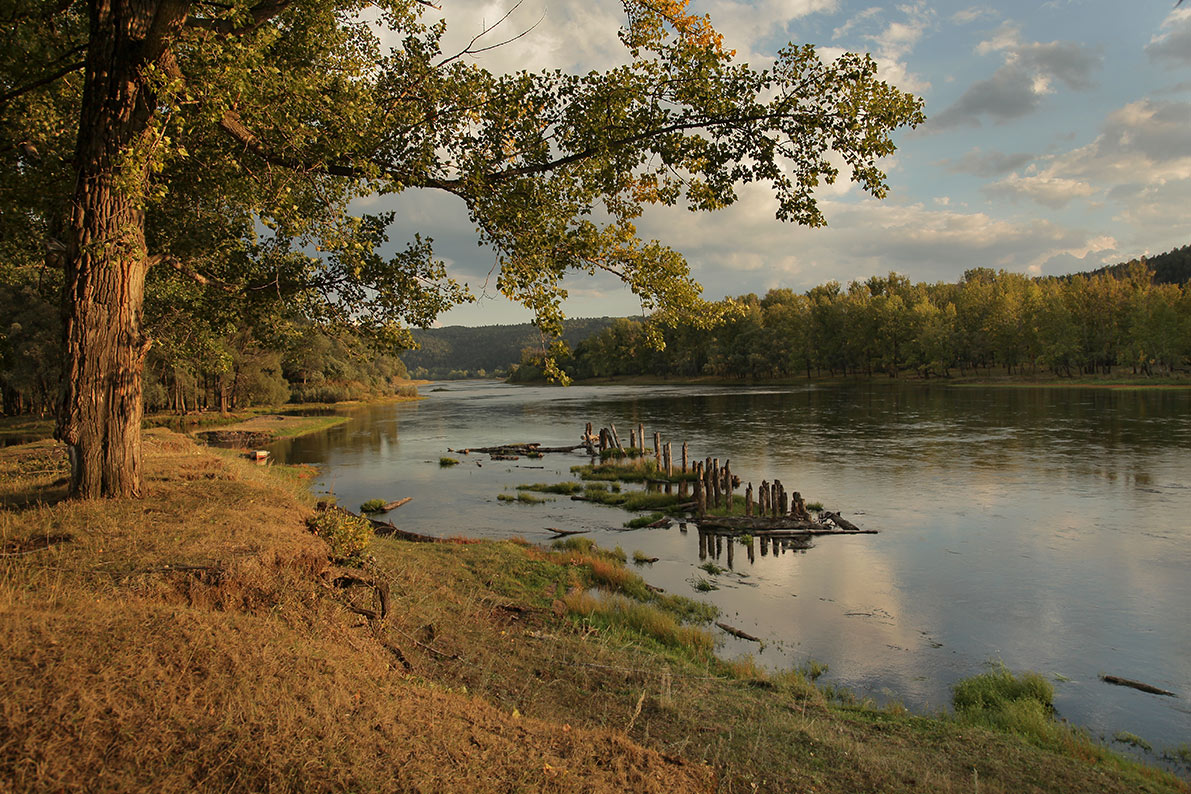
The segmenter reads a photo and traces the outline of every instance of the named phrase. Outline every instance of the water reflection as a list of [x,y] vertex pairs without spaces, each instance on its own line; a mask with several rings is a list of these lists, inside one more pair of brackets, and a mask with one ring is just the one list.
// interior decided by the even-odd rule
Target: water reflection
[[[921,710],[944,707],[951,682],[979,671],[989,658],[1069,679],[1055,683],[1060,714],[1103,735],[1128,730],[1163,748],[1191,737],[1191,632],[1185,619],[1191,599],[1191,540],[1185,516],[1191,515],[1191,398],[1186,392],[1085,389],[995,389],[899,384],[751,389],[708,387],[523,387],[451,383],[422,402],[363,408],[351,423],[274,448],[282,459],[323,464],[318,485],[351,507],[372,498],[416,497],[391,516],[404,529],[434,534],[547,539],[546,526],[586,529],[597,542],[660,559],[643,573],[652,584],[717,603],[729,623],[768,641],[759,660],[776,667],[817,659],[831,665],[828,677],[881,699],[889,696]],[[587,460],[579,454],[506,462],[456,454],[463,464],[444,470],[437,463],[447,450],[509,442],[573,443],[586,422],[659,430],[668,441],[690,441],[692,457],[727,457],[744,483],[775,479],[881,535],[821,538],[806,552],[727,544],[702,553],[728,571],[714,576],[700,570],[699,533],[672,528],[623,532],[624,512],[559,497],[542,505],[505,504],[495,497],[519,484],[574,479],[569,467]],[[1122,674],[1180,693],[1178,700],[1103,685],[1100,673]],[[755,652],[757,646],[725,636],[725,653]],[[720,589],[697,594],[690,583],[702,576]]]

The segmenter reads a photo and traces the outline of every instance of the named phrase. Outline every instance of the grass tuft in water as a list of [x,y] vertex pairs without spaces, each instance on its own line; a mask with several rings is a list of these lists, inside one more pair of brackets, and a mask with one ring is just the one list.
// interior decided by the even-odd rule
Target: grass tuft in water
[[440,457],[439,462],[440,467],[447,467],[459,465],[460,461],[456,459],[449,457],[443,456],[445,457]]

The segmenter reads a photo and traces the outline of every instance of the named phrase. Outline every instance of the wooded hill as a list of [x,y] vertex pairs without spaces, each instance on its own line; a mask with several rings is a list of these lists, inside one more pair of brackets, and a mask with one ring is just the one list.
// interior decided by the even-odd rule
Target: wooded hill
[[[505,377],[512,366],[521,360],[523,351],[528,349],[540,352],[544,344],[540,330],[530,323],[474,327],[452,326],[412,331],[412,335],[419,348],[405,352],[401,356],[412,378],[455,379],[475,377]],[[565,320],[563,338],[572,349],[581,342],[610,326],[616,318],[603,317]]]
[[[560,364],[573,378],[656,376],[766,379],[819,375],[885,375],[914,374],[924,378],[1002,369],[1008,374],[1045,371],[1060,376],[1109,373],[1124,366],[1137,375],[1171,374],[1186,367],[1191,351],[1191,284],[1160,283],[1146,263],[1136,261],[1090,274],[1040,278],[982,268],[969,270],[958,283],[913,283],[897,273],[842,285],[833,281],[803,293],[777,288],[760,297],[750,294],[728,299],[729,319],[721,326],[706,331],[656,316],[644,322],[621,320],[577,346]],[[527,354],[512,377],[519,382],[541,378],[540,356]],[[1161,258],[1166,278],[1173,277],[1191,250],[1186,248]],[[648,341],[651,330],[665,341],[662,349]]]

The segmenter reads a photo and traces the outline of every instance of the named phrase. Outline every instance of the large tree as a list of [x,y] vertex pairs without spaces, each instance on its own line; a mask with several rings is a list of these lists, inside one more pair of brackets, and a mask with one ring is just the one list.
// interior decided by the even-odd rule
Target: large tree
[[[687,204],[694,210],[713,210],[733,203],[738,185],[760,180],[773,186],[777,217],[801,224],[823,224],[813,188],[837,178],[840,157],[854,180],[877,197],[886,191],[879,160],[893,151],[892,130],[921,121],[921,101],[878,80],[872,59],[851,53],[825,64],[811,47],[788,47],[767,70],[737,63],[708,18],[690,13],[684,0],[624,0],[626,64],[603,72],[494,74],[440,47],[445,23],[423,21],[423,0],[11,0],[0,26],[12,47],[0,73],[0,109],[11,178],[24,186],[3,196],[3,221],[37,228],[65,278],[65,384],[58,434],[71,451],[71,492],[83,497],[140,495],[141,374],[151,341],[142,322],[146,279],[189,278],[224,302],[266,295],[317,316],[343,318],[391,335],[403,324],[423,324],[464,295],[420,238],[389,259],[380,254],[390,216],[354,217],[348,207],[355,197],[420,189],[446,191],[464,201],[481,242],[496,253],[499,289],[533,309],[545,331],[557,330],[567,271],[609,271],[628,283],[646,306],[688,316],[701,305],[683,257],[660,242],[639,240],[633,222],[648,203]],[[64,137],[74,140],[73,156],[52,157]],[[40,130],[23,115],[31,107],[49,119]]]

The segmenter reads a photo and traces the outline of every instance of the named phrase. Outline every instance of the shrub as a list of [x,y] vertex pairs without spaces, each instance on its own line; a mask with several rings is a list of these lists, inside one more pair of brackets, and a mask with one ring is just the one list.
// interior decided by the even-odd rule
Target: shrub
[[338,564],[358,566],[365,562],[367,548],[373,535],[373,528],[369,520],[336,507],[328,507],[307,519],[307,525],[311,532],[323,539],[328,544],[331,559]]
[[1002,731],[1021,735],[1046,744],[1054,737],[1053,708],[1053,686],[1038,673],[1028,672],[1016,676],[1002,664],[998,664],[987,672],[958,682],[953,688],[953,705],[958,716],[965,721]]

